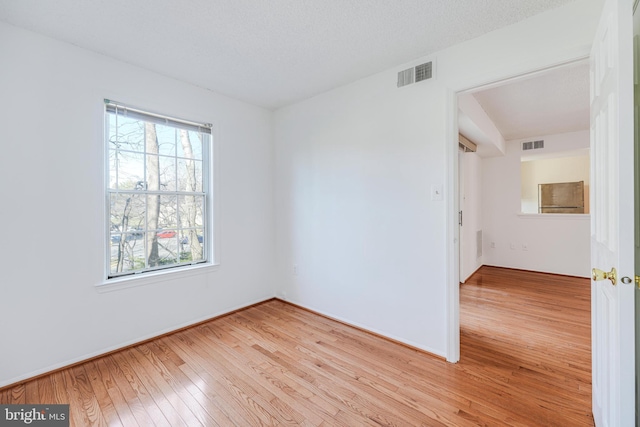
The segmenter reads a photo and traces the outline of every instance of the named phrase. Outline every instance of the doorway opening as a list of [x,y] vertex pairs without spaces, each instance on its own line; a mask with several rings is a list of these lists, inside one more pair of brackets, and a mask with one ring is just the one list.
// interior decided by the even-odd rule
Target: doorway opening
[[[590,222],[588,207],[579,214],[530,212],[528,208],[534,202],[530,187],[542,184],[583,181],[583,196],[588,204],[589,182],[588,172],[589,156],[589,67],[586,58],[565,65],[471,89],[455,94],[458,108],[457,131],[477,145],[477,151],[453,155],[456,183],[455,212],[462,217],[462,226],[458,226],[455,234],[459,242],[455,266],[458,283],[463,283],[477,270],[484,265],[589,278],[590,264],[589,242]],[[551,163],[556,163],[560,174],[547,170]],[[459,306],[454,327],[460,330]],[[458,303],[460,290],[455,290]],[[527,181],[527,189],[523,189],[523,181]],[[583,176],[586,163],[587,177]],[[525,172],[530,178],[522,179]]]
[[[574,64],[485,89],[479,89],[458,95],[458,123],[459,133],[477,144],[477,151],[460,154],[458,164],[459,175],[463,180],[458,182],[463,223],[460,233],[460,282],[464,282],[481,264],[582,277],[589,277],[589,144],[590,139],[589,108],[589,67],[585,60]],[[548,188],[559,189],[577,196],[567,201],[571,206],[560,206],[562,192],[546,197]],[[542,202],[559,205],[540,207]],[[465,224],[475,229],[465,230]]]

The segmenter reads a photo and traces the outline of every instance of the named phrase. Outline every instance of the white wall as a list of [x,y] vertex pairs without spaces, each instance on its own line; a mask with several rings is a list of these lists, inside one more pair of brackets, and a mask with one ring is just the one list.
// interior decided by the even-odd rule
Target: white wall
[[[457,111],[452,93],[588,55],[600,11],[600,1],[578,1],[451,48],[334,90],[277,111],[275,118],[276,162],[276,207],[279,293],[291,301],[437,354],[456,359],[448,338],[449,306],[447,285],[454,281],[450,274],[448,254],[454,244],[450,229],[457,224],[452,192],[447,191],[442,202],[430,198],[432,186],[450,189],[455,171],[453,156],[457,155],[456,134],[451,124]],[[396,89],[397,72],[431,58],[436,58],[437,79]]]
[[[586,277],[589,277],[590,265],[590,222],[589,215],[521,214],[521,140],[507,142],[507,154],[503,157],[489,158],[483,159],[482,165],[483,175],[483,222],[485,234],[484,263],[488,265]],[[586,147],[589,142],[588,131],[582,131],[555,135],[535,136],[526,140],[545,139],[545,153],[558,152]]]
[[[426,85],[398,91],[390,80],[392,73],[384,73],[277,112],[276,126],[276,161],[278,255],[281,290],[291,301],[440,354],[445,340],[443,301],[445,297],[445,287],[428,285],[428,276],[438,281],[445,261],[445,250],[431,251],[432,245],[444,243],[446,227],[444,201],[430,201],[430,185],[443,187],[445,178],[442,161],[445,157],[444,128],[430,126],[431,121],[445,123],[444,89]],[[297,275],[292,271],[297,264]]]
[[472,93],[464,93],[457,96],[459,110],[458,115],[459,132],[472,141],[477,144],[477,154],[481,157],[487,157],[503,155],[505,151],[505,141],[502,135],[486,112]]
[[[274,296],[274,214],[272,113],[87,51],[0,23],[0,121],[2,153],[0,157],[0,227],[2,235],[0,281],[0,386],[149,337]],[[103,97],[162,113],[213,124],[219,150],[218,190],[220,266],[188,275],[176,274],[166,281],[109,292],[99,292],[96,286],[102,282],[104,269],[103,114]]]

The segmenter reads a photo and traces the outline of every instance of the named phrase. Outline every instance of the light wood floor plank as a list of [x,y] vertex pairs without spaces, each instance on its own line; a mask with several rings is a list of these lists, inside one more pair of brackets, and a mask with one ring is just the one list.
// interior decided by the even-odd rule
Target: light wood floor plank
[[135,371],[136,375],[151,397],[171,426],[189,426],[188,421],[197,424],[198,421],[192,414],[173,393],[169,386],[163,378],[155,375],[155,370],[150,370],[142,356],[136,357],[137,353],[134,348],[127,351],[123,351],[121,355],[126,359],[130,366],[135,367]]
[[90,425],[103,426],[107,426],[108,424],[104,414],[91,384],[90,380],[86,371],[85,366],[77,366],[71,369],[73,377],[77,385],[77,390],[79,402],[81,403],[86,415],[86,419]]
[[[223,353],[218,353],[216,358],[213,352],[196,345],[187,346],[179,340],[179,334],[175,334],[175,348],[186,352],[184,356],[195,364],[203,371],[215,370],[224,375],[225,378],[234,378],[232,383],[227,382],[227,388],[234,389],[237,399],[241,396],[254,402],[257,407],[274,415],[278,422],[287,425],[296,425],[305,418],[286,404],[281,403],[278,409],[272,405],[271,401],[277,398],[261,381],[257,381],[252,365],[253,361],[244,358],[236,352],[229,356]],[[224,359],[227,363],[219,364],[213,364],[209,362],[213,355],[215,359]]]
[[[107,391],[109,397],[123,425],[128,427],[138,425],[138,424],[123,394],[115,380],[114,376],[106,362],[109,356],[108,356],[95,360],[98,372]],[[77,411],[79,409],[74,407],[73,409]]]
[[203,409],[193,397],[185,389],[180,380],[174,376],[174,372],[169,370],[161,360],[152,347],[147,343],[133,348],[132,351],[138,361],[137,368],[144,368],[147,373],[153,380],[179,416],[183,419],[188,426],[195,426],[204,425],[210,418],[205,414]]
[[[102,381],[102,377],[98,370],[96,363],[93,360],[83,364],[96,399],[100,407],[101,412],[108,426],[123,426],[115,409],[112,401]],[[43,397],[43,402],[49,401]]]
[[123,352],[115,353],[111,355],[114,363],[118,365],[132,392],[132,395],[135,395],[137,400],[145,409],[149,417],[153,422],[154,425],[171,425],[156,402],[139,378],[135,368],[124,355],[128,352]]
[[461,286],[461,360],[456,365],[278,300],[272,300],[181,331],[0,390],[0,403],[69,403],[72,426],[266,426],[275,425],[332,426],[593,426],[591,407],[590,281],[585,279],[489,267],[483,267]]

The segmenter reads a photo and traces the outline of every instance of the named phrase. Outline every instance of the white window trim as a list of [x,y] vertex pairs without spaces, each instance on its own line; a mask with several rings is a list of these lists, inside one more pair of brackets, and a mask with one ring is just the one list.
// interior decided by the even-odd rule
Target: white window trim
[[220,265],[208,262],[191,265],[187,265],[174,268],[153,271],[137,274],[107,279],[96,285],[97,292],[103,293],[115,291],[154,284],[167,281],[177,281],[186,278],[206,274],[217,271]]
[[[220,222],[219,155],[219,128],[214,124],[210,124],[211,136],[209,159],[208,189],[210,193],[206,199],[209,225],[206,238],[209,242],[209,252],[208,261],[192,264],[181,265],[176,267],[138,273],[115,277],[109,277],[110,269],[105,261],[111,249],[110,230],[106,206],[102,209],[103,215],[102,222],[106,228],[103,233],[103,250],[102,263],[104,267],[102,280],[95,285],[96,290],[101,293],[137,287],[165,281],[176,280],[186,277],[190,277],[217,271],[220,265],[220,247],[219,243],[220,229]],[[102,190],[105,196],[105,204],[107,203],[109,179],[107,162],[108,156],[108,146],[105,139],[106,132],[105,107],[106,97],[101,104],[101,113],[103,129],[101,134],[103,146],[102,171]],[[161,117],[166,115],[157,115]]]

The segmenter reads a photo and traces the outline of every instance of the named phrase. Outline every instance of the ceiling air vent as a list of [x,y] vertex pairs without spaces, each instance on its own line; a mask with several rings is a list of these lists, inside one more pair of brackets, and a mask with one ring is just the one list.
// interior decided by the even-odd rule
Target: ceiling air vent
[[398,72],[398,77],[397,86],[398,88],[433,78],[433,62],[429,60],[429,62]]
[[415,67],[415,81],[418,82],[432,78],[432,62],[428,62],[423,64],[422,64]]
[[414,68],[410,68],[405,70],[398,72],[398,77],[397,86],[398,88],[414,83]]
[[536,140],[538,141],[533,141],[523,142],[522,145],[522,150],[524,151],[544,148],[544,141],[542,140]]

